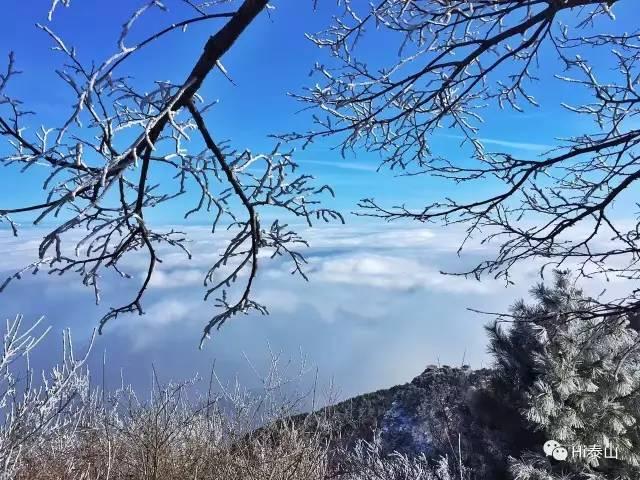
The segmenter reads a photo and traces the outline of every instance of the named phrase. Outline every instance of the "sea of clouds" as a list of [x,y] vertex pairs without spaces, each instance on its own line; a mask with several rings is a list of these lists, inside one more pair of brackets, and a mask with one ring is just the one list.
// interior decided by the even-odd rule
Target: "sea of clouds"
[[[211,235],[209,227],[179,227],[188,234],[193,258],[189,261],[183,253],[164,246],[160,251],[161,262],[143,302],[146,314],[121,316],[110,323],[95,342],[91,359],[93,370],[99,372],[106,357],[106,383],[116,387],[122,378],[140,388],[149,387],[153,367],[162,381],[190,377],[197,373],[206,378],[213,362],[220,378],[227,381],[237,378],[249,387],[257,386],[274,353],[295,372],[304,358],[311,373],[334,396],[342,398],[409,381],[429,364],[489,366],[483,326],[492,318],[469,310],[506,311],[515,300],[527,296],[527,290],[540,279],[537,264],[531,261],[514,270],[515,286],[506,287],[503,281],[443,275],[439,272],[465,270],[491,255],[492,247],[473,242],[459,255],[461,232],[422,226],[387,223],[302,228],[301,233],[311,246],[302,250],[308,261],[308,282],[291,273],[292,266],[284,257],[260,258],[260,273],[254,289],[256,299],[268,307],[270,315],[251,314],[233,318],[199,350],[198,345],[204,324],[217,312],[213,301],[204,302],[203,278],[207,269],[219,256],[226,234]],[[127,303],[145,274],[145,256],[133,256],[126,263],[131,280],[107,276],[103,279],[101,304],[96,307],[92,291],[82,285],[73,272],[61,277],[41,273],[10,284],[0,297],[0,314],[7,319],[23,313],[26,322],[44,315],[46,324],[53,326],[50,336],[33,360],[44,366],[57,359],[62,328],[71,328],[79,350],[86,344],[99,319],[110,307]],[[24,229],[16,239],[5,232],[0,237],[0,275],[4,278],[35,259],[42,230]],[[594,283],[594,291],[602,286]]]

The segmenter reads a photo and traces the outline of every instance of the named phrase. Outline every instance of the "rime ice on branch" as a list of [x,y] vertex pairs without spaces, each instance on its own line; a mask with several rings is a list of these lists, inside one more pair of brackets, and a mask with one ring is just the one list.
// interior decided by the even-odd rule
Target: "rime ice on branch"
[[[381,154],[382,164],[405,175],[423,175],[451,181],[459,192],[461,184],[479,185],[488,181],[500,186],[489,195],[461,200],[454,195],[416,209],[406,207],[400,198],[393,208],[368,197],[360,201],[361,214],[390,220],[405,219],[461,226],[467,231],[461,249],[470,237],[498,241],[497,255],[460,274],[478,277],[489,275],[510,282],[510,269],[520,262],[541,258],[554,268],[572,264],[582,276],[611,275],[640,279],[640,226],[636,212],[628,223],[619,220],[623,216],[629,220],[630,211],[612,215],[615,200],[635,188],[640,177],[639,83],[640,29],[628,33],[615,16],[616,6],[632,8],[634,0],[410,0],[385,0],[369,3],[345,0],[339,2],[342,11],[327,30],[309,38],[330,57],[315,66],[316,85],[294,96],[314,109],[315,128],[280,136],[286,140],[307,143],[326,137],[337,138],[344,150],[360,148]],[[560,107],[584,120],[583,134],[546,143],[559,146],[531,159],[507,153],[486,151],[479,128],[487,108],[521,111],[526,107],[535,108],[539,105],[530,90],[539,79],[539,61],[543,51],[548,64],[555,56],[555,81],[570,83],[585,101],[576,105],[564,101]],[[442,158],[432,152],[431,136],[445,130],[454,131],[473,152],[473,159]],[[601,305],[597,315],[621,314],[638,308],[640,297],[636,294]],[[377,34],[391,47],[385,52],[375,48],[376,58],[368,56],[372,49],[362,45]],[[593,65],[596,58],[614,65],[613,71],[599,70]],[[575,235],[576,229],[584,229],[587,233]]]
[[[34,118],[28,107],[29,99],[13,98],[10,84],[19,74],[13,53],[9,55],[7,70],[0,78],[0,134],[5,142],[0,160],[3,166],[17,169],[27,176],[44,167],[50,172],[43,185],[47,195],[43,200],[30,205],[0,206],[0,220],[18,234],[17,216],[31,215],[34,225],[46,220],[58,223],[41,241],[38,259],[2,283],[2,288],[25,272],[78,273],[83,283],[94,290],[96,302],[100,300],[99,279],[107,269],[129,278],[122,261],[136,251],[145,252],[149,263],[143,281],[129,303],[112,309],[101,319],[100,330],[110,320],[129,312],[143,313],[142,299],[159,261],[157,247],[163,243],[181,250],[190,258],[186,235],[176,230],[158,231],[145,220],[146,212],[193,191],[198,192],[196,203],[184,212],[185,219],[197,212],[210,212],[213,233],[221,222],[233,233],[221,256],[205,276],[206,296],[217,295],[219,311],[207,323],[203,339],[232,316],[253,309],[266,313],[266,308],[251,299],[251,288],[258,269],[258,255],[261,250],[291,258],[294,271],[301,274],[305,259],[295,248],[305,241],[278,219],[267,226],[260,223],[260,212],[268,208],[301,218],[310,225],[313,220],[341,220],[339,213],[320,207],[318,197],[325,192],[333,193],[328,186],[314,186],[309,175],[298,175],[292,153],[276,147],[269,153],[257,154],[218,142],[205,117],[212,104],[206,104],[198,92],[208,74],[217,68],[226,75],[220,59],[255,18],[267,7],[267,0],[225,1],[197,3],[187,0],[175,3],[185,5],[194,16],[174,23],[136,44],[128,35],[150,10],[168,8],[158,0],[151,0],[135,11],[123,26],[115,53],[101,62],[83,64],[75,50],[58,35],[51,24],[37,25],[49,36],[58,54],[65,56],[65,67],[57,72],[73,102],[72,112],[57,125],[35,128],[30,121]],[[182,84],[159,81],[145,93],[131,80],[135,73],[127,70],[129,58],[161,37],[200,22],[209,22],[219,30],[207,40],[201,55]],[[150,183],[154,169],[173,170],[172,182]],[[49,15],[52,19],[57,6],[69,6],[70,1],[53,1]],[[232,288],[241,278],[245,285]],[[236,10],[220,11],[235,6]]]

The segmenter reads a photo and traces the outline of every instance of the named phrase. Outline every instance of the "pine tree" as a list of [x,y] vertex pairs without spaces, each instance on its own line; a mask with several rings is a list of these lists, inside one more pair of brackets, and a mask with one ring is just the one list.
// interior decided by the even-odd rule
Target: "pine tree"
[[[640,334],[629,323],[636,320],[626,317],[600,318],[591,315],[578,315],[574,312],[589,312],[594,302],[574,286],[568,272],[557,271],[551,288],[540,283],[530,291],[537,303],[530,305],[520,301],[512,309],[513,327],[505,331],[498,321],[487,327],[490,337],[490,350],[496,362],[496,388],[503,390],[507,408],[517,408],[530,429],[544,434],[544,438],[555,440],[569,448],[569,457],[566,461],[557,461],[545,455],[541,445],[531,445],[529,450],[511,459],[510,472],[516,480],[561,479],[639,479],[640,475]],[[617,454],[617,459],[604,459],[605,447],[610,456]]]

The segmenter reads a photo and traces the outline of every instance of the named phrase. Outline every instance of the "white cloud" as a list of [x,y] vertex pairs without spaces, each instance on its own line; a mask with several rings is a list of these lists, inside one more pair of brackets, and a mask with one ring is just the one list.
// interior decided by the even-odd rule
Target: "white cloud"
[[167,299],[153,304],[147,309],[145,317],[145,323],[151,324],[155,326],[162,326],[184,320],[191,310],[190,304],[177,299]]
[[520,150],[535,151],[541,152],[550,150],[556,147],[551,145],[536,143],[518,142],[499,139],[485,138],[478,139],[485,144],[490,144],[512,148]]
[[197,285],[202,285],[204,280],[204,274],[202,271],[195,269],[177,269],[175,270],[156,270],[150,282],[150,287],[167,289],[172,288],[178,288]]
[[[539,153],[553,149],[555,147],[547,144],[524,142],[514,141],[505,139],[485,138],[479,138],[478,140],[482,143],[490,145],[495,145],[526,151],[539,152]],[[441,134],[440,136],[453,139],[464,140],[467,138],[461,135]]]
[[179,325],[185,329],[193,329],[194,324],[201,328],[202,320],[199,310],[203,302],[196,303],[193,299],[176,298],[163,299],[157,302],[147,301],[144,315],[125,319],[120,317],[118,322],[114,322],[113,329],[123,334],[131,343],[132,349],[137,352],[142,351],[160,341],[174,328]]
[[436,240],[441,239],[442,234],[437,236],[431,229],[413,225],[386,225],[373,227],[369,225],[343,226],[330,226],[319,228],[306,228],[302,233],[303,237],[308,240],[312,248],[363,247],[376,249],[387,248],[401,248],[416,247],[420,248],[436,246]]
[[[471,250],[459,257],[456,252],[462,235],[461,230],[426,228],[417,224],[383,223],[298,229],[312,247],[300,250],[307,256],[310,283],[290,274],[291,266],[283,256],[272,260],[261,257],[259,275],[254,287],[255,298],[269,307],[270,317],[252,315],[235,317],[214,336],[205,353],[195,351],[203,326],[217,311],[214,300],[203,302],[203,275],[219,256],[220,248],[230,234],[222,229],[212,237],[209,227],[180,227],[191,239],[192,260],[167,245],[157,247],[162,261],[142,303],[147,315],[121,315],[105,328],[107,342],[117,342],[119,364],[135,365],[155,363],[159,369],[168,368],[176,375],[192,375],[188,368],[195,364],[206,365],[214,355],[225,366],[231,365],[232,352],[257,348],[275,340],[288,352],[301,350],[329,376],[335,375],[337,384],[353,394],[409,380],[428,363],[459,362],[466,351],[466,360],[474,366],[487,363],[483,324],[489,319],[467,311],[467,306],[486,311],[504,311],[538,279],[538,261],[521,264],[512,271],[518,287],[505,289],[503,283],[486,278],[481,281],[441,275],[439,270],[460,271],[491,255],[495,246],[473,244]],[[108,308],[129,303],[147,264],[143,254],[127,261],[127,270],[135,274],[130,283],[105,274],[102,306],[95,308],[90,289],[76,290],[70,286],[80,284],[77,276],[26,275],[24,280],[11,285],[0,297],[1,315],[9,317],[21,312],[31,316],[46,315],[58,328],[69,326],[78,332],[89,330]],[[0,239],[0,270],[8,272],[33,260],[40,231],[24,229],[18,241],[8,236]],[[627,285],[623,282],[611,282],[610,296],[620,296]],[[599,293],[604,283],[598,279],[584,283],[589,292]],[[32,292],[42,292],[35,303]],[[173,361],[177,352],[181,362]]]
[[364,163],[359,163],[344,161],[336,161],[310,160],[301,160],[300,163],[301,165],[310,164],[327,166],[335,168],[345,169],[359,171],[363,171],[374,172],[378,169],[376,166],[368,165]]
[[460,277],[444,276],[436,269],[418,259],[395,256],[364,253],[358,253],[353,255],[341,256],[323,260],[314,258],[311,263],[319,265],[312,278],[326,282],[366,285],[379,288],[393,290],[409,290],[418,288],[446,292],[459,292],[486,293],[490,291],[488,285],[477,281]]
[[[323,322],[329,324],[349,322],[353,320],[378,323],[390,318],[390,313],[395,309],[405,300],[402,295],[396,295],[392,292],[386,291],[376,295],[369,295],[371,286],[365,286],[364,290],[357,285],[346,288],[341,284],[320,283],[315,280],[307,284],[289,285],[288,289],[280,282],[281,287],[256,288],[255,296],[258,301],[268,306],[273,318],[279,318],[285,315],[299,318],[302,322],[311,314],[315,315]],[[367,300],[363,301],[363,296],[367,296]]]

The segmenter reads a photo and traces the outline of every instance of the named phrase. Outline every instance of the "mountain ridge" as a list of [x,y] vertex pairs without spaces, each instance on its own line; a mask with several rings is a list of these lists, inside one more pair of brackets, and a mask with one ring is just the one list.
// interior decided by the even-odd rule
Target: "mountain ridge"
[[[506,469],[508,456],[517,456],[526,445],[539,441],[536,434],[523,429],[517,413],[504,408],[504,400],[497,398],[494,380],[494,370],[487,368],[473,369],[466,365],[459,367],[428,365],[422,373],[406,383],[356,396],[315,412],[317,416],[331,418],[333,444],[345,448],[351,448],[359,441],[378,442],[383,453],[388,454],[395,452],[410,456],[424,456],[436,462],[443,456],[462,464],[473,479],[500,480],[508,477]],[[300,419],[309,417],[302,415]]]

